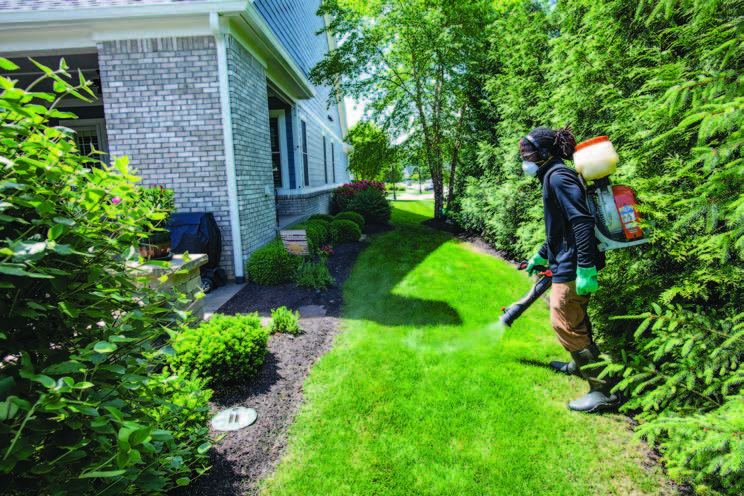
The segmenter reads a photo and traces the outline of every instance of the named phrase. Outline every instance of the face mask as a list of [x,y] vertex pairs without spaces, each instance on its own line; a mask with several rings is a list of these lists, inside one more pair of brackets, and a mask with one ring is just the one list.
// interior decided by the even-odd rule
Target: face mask
[[539,168],[539,166],[533,162],[524,160],[522,165],[522,169],[525,174],[529,176],[534,177],[536,174]]

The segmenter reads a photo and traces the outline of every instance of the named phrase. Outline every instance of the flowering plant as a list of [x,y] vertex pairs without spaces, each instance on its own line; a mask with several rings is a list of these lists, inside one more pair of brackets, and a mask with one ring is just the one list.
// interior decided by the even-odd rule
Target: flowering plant
[[372,189],[384,194],[385,190],[385,184],[379,181],[360,180],[347,183],[337,188],[333,192],[334,196],[354,196],[358,193],[370,189]]
[[371,190],[375,191],[384,196],[385,192],[385,184],[379,181],[359,180],[347,183],[333,190],[332,197],[332,202],[334,209],[338,212],[345,211],[353,198],[361,192]]
[[334,253],[333,249],[329,246],[328,245],[324,245],[321,249],[320,251],[320,255],[325,257],[329,257],[329,256],[334,254]]

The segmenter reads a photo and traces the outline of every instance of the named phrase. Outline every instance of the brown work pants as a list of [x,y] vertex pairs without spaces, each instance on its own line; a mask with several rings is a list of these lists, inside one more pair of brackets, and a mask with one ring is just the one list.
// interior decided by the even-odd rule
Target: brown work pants
[[564,283],[553,283],[551,288],[550,307],[551,324],[561,345],[569,352],[579,351],[589,346],[591,342],[591,325],[587,312],[589,295],[578,295],[576,291],[576,281]]

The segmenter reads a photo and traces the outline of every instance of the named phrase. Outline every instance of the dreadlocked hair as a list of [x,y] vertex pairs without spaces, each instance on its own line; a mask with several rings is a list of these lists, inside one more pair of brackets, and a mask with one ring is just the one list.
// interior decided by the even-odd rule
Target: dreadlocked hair
[[554,130],[548,127],[539,127],[532,130],[529,134],[538,144],[542,148],[547,151],[552,155],[564,159],[572,160],[574,150],[576,143],[575,137],[571,128],[571,123],[563,128],[554,131]]

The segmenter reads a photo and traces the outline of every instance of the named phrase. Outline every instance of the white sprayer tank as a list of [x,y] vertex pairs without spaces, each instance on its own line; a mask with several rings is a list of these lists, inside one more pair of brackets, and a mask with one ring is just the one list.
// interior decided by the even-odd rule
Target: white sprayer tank
[[616,166],[619,160],[619,157],[612,144],[607,136],[599,136],[580,143],[575,147],[573,158],[575,169],[587,180],[595,180],[613,174],[616,170]]

